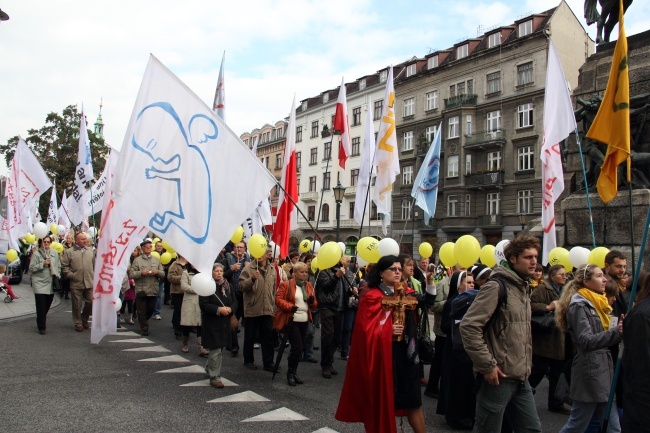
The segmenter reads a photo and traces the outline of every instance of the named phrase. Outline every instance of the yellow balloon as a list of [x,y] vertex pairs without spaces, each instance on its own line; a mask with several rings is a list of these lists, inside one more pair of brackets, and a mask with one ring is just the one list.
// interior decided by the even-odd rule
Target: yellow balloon
[[162,240],[162,244],[163,248],[167,251],[173,251],[173,248],[164,240]]
[[311,270],[314,274],[318,269],[318,262],[317,257],[314,257],[311,262],[310,266],[311,268]]
[[254,258],[258,259],[266,254],[267,246],[267,242],[265,238],[260,234],[255,234],[251,236],[251,237],[248,243],[248,248],[251,254]]
[[440,260],[445,267],[451,267],[457,264],[457,261],[454,254],[454,242],[445,242],[441,247],[438,254]]
[[169,252],[165,252],[160,256],[160,260],[162,265],[166,265],[171,261],[172,257],[170,253]]
[[551,266],[556,265],[562,265],[567,271],[571,271],[573,267],[571,261],[569,257],[569,251],[561,247],[557,247],[552,249],[549,253],[548,258],[548,262]]
[[480,251],[480,245],[477,239],[471,235],[464,235],[457,240],[454,247],[454,254],[457,260],[458,264],[465,268],[468,268],[474,264],[479,259]]
[[328,242],[322,245],[318,253],[318,259],[320,269],[328,269],[333,267],[337,265],[340,261],[342,253],[341,247],[335,242]]
[[173,252],[169,252],[172,258],[172,259],[176,259],[177,258],[177,254],[174,250]]
[[479,256],[481,263],[488,267],[493,268],[496,264],[496,262],[494,254],[495,250],[495,246],[488,244],[481,249]]
[[50,232],[54,235],[56,235],[58,230],[58,224],[54,223],[52,223],[50,227]]
[[155,251],[153,251],[152,253],[151,251],[151,256],[155,257],[159,259],[161,258],[159,253]]
[[64,248],[62,244],[58,242],[53,242],[50,247],[50,248],[55,250],[56,252],[60,254],[63,252]]
[[379,241],[372,237],[365,237],[360,239],[357,245],[357,251],[359,256],[363,259],[369,263],[377,263],[381,257],[379,250]]
[[35,235],[30,233],[31,234],[27,234],[24,238],[27,243],[32,244],[37,241]]
[[244,230],[242,226],[238,226],[232,236],[230,240],[235,244],[241,242],[243,238],[244,234]]
[[153,239],[152,243],[154,247],[155,247],[155,246],[159,241],[160,243],[160,238],[157,238],[157,237]]
[[302,253],[308,253],[312,248],[312,243],[310,240],[306,239],[304,239],[304,240],[300,242],[299,249]]
[[6,257],[8,262],[10,263],[18,259],[18,252],[14,249],[9,249],[6,253]]
[[433,248],[430,243],[426,242],[422,243],[421,243],[418,250],[421,257],[426,258],[430,258],[433,253]]
[[588,263],[593,264],[601,268],[605,268],[605,257],[609,251],[609,249],[605,247],[597,247],[590,252],[588,258]]

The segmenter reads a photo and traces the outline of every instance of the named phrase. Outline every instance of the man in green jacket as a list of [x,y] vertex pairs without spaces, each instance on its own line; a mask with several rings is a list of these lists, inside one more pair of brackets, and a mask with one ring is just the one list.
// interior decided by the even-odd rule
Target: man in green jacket
[[133,262],[129,271],[129,277],[135,281],[136,307],[138,320],[141,330],[141,335],[147,336],[149,328],[148,321],[153,314],[158,299],[159,287],[159,281],[164,280],[165,276],[163,267],[159,259],[151,255],[152,249],[152,240],[147,238],[140,244],[142,251],[142,255],[138,256]]

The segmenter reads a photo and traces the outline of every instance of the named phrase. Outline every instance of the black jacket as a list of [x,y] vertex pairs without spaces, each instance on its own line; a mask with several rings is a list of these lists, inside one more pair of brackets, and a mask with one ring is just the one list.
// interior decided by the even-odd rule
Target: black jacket
[[639,433],[650,432],[650,401],[648,394],[650,387],[650,375],[648,375],[648,367],[650,363],[650,314],[650,299],[645,299],[632,309],[624,321],[624,332],[623,339],[625,347],[622,360],[622,377],[618,379],[623,381],[624,387],[624,415],[622,419],[622,433]]
[[318,302],[318,309],[320,310],[327,309],[333,311],[337,311],[339,305],[340,295],[341,279],[336,274],[336,268],[332,268],[320,271],[317,278],[316,289],[316,295]]

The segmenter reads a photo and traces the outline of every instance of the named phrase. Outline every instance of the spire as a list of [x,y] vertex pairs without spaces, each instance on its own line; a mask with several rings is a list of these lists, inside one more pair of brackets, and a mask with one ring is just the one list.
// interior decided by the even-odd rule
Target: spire
[[104,124],[102,118],[101,112],[103,105],[103,99],[104,98],[100,99],[100,108],[98,116],[96,121],[94,125],[94,131],[95,135],[96,135],[103,138],[103,134]]

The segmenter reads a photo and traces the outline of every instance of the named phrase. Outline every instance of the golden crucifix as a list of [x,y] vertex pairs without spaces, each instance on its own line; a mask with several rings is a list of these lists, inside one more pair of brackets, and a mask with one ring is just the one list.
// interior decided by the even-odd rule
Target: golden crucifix
[[[383,296],[381,301],[382,309],[387,310],[392,309],[393,324],[396,324],[404,326],[405,320],[405,310],[415,310],[417,306],[418,302],[414,297],[406,297],[404,287],[401,283],[395,286],[395,296]],[[393,335],[393,341],[400,341],[403,339],[403,335]]]

